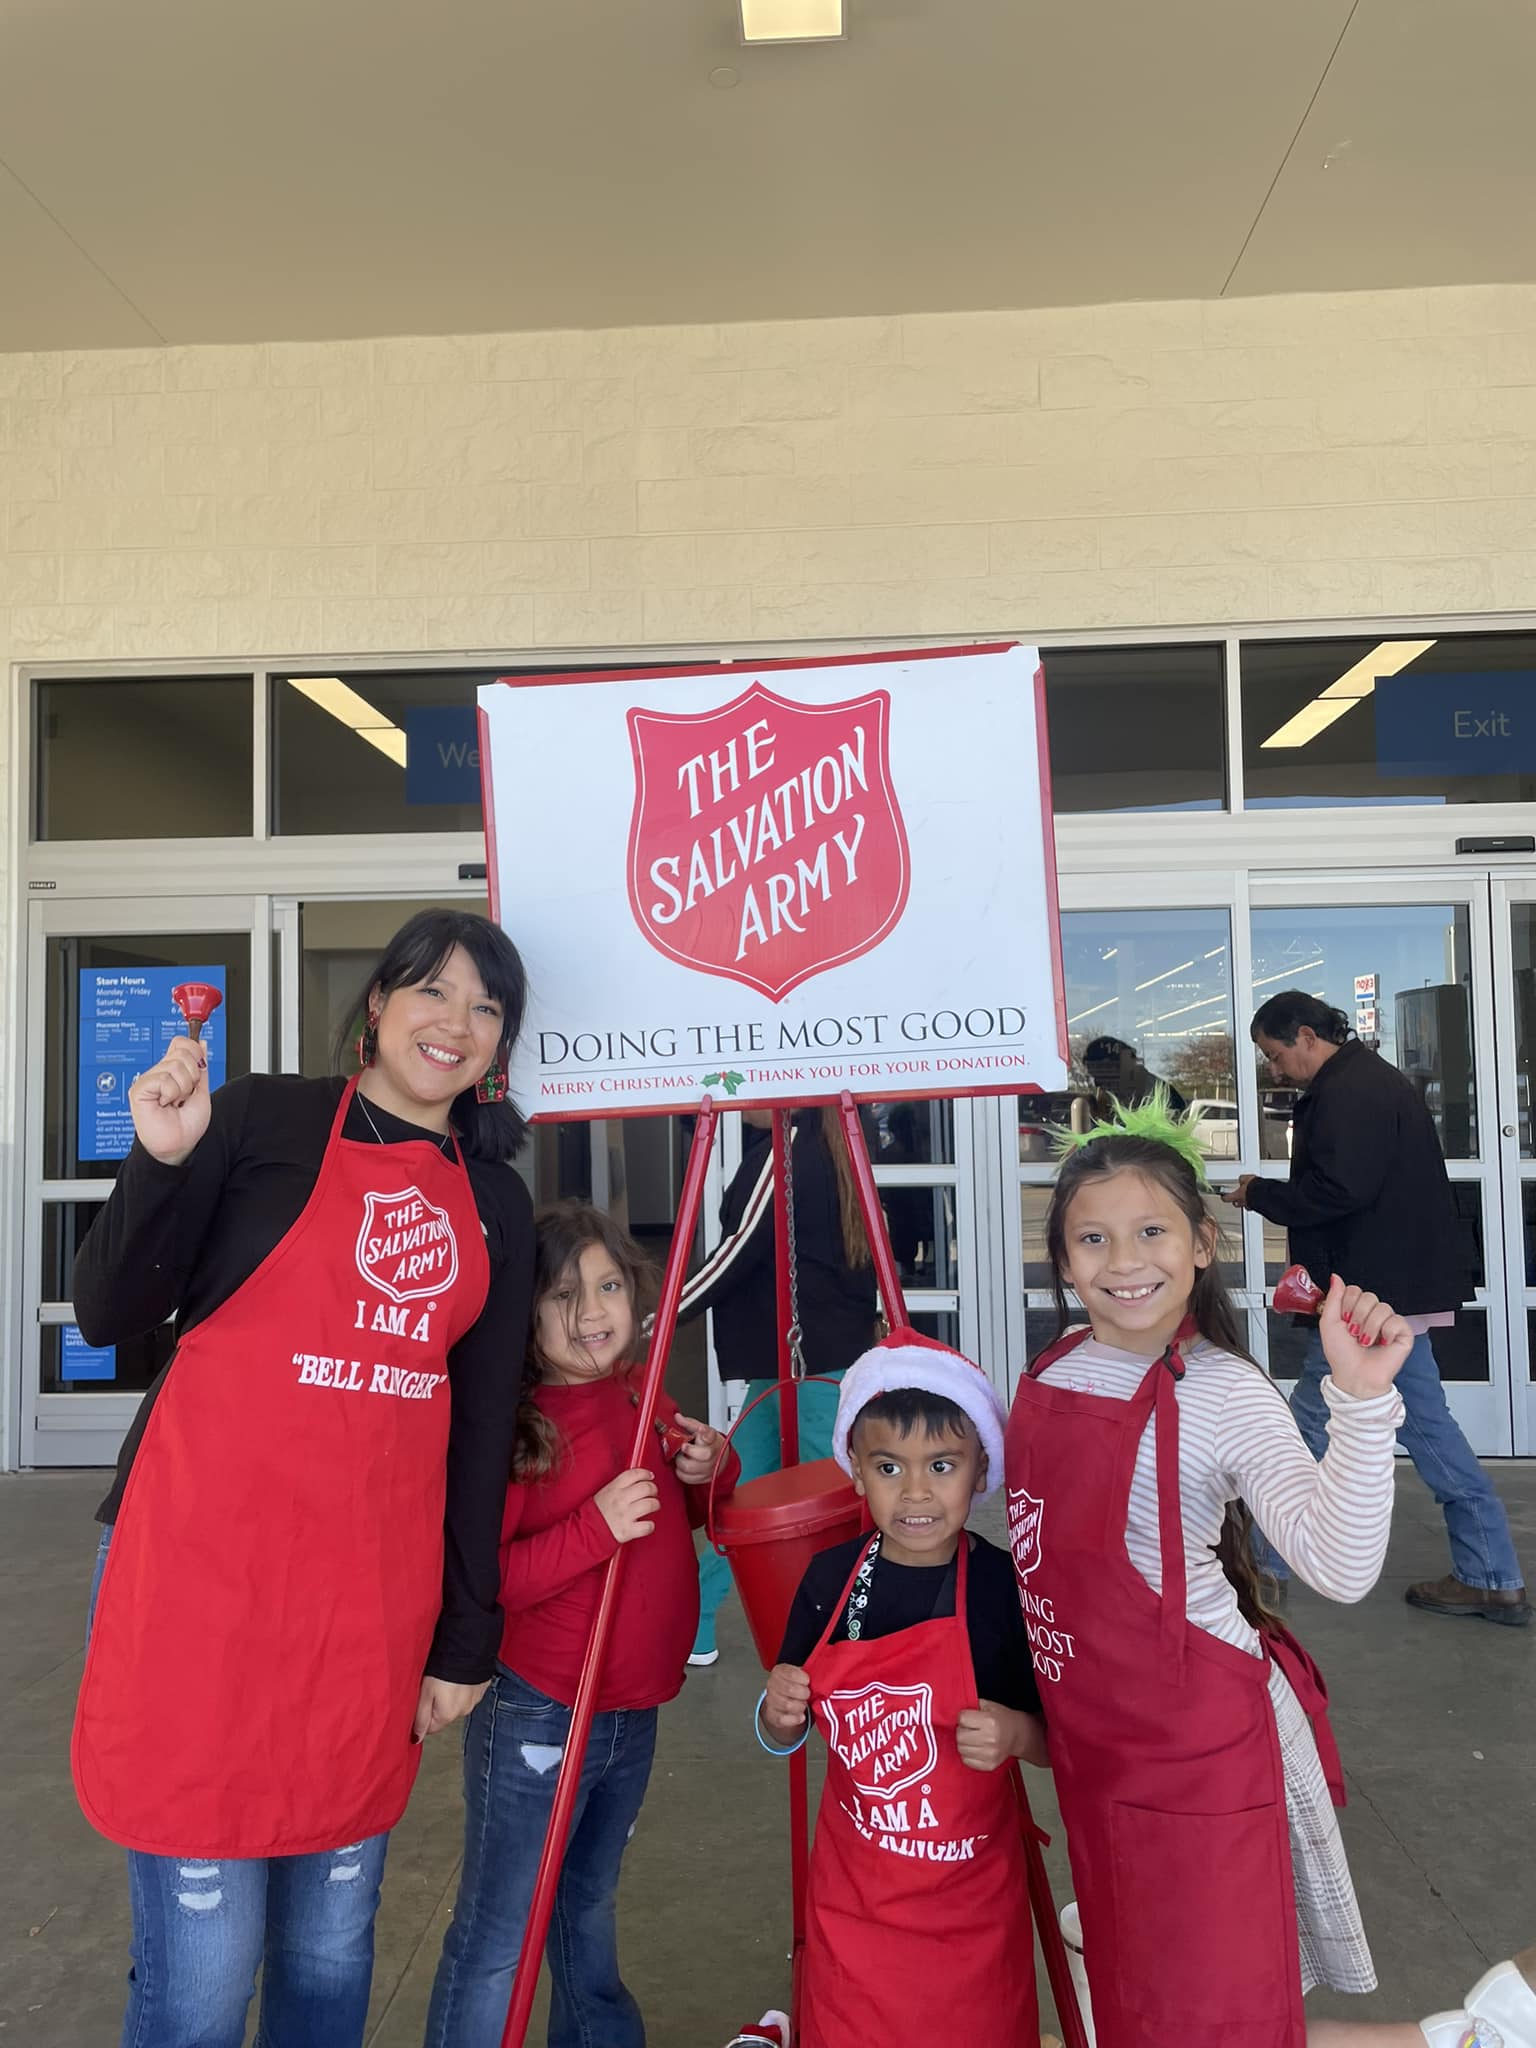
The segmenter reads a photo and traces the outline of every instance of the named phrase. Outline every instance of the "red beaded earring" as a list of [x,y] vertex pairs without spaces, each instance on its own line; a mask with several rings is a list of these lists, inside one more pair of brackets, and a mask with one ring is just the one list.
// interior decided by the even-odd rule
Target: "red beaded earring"
[[508,1076],[499,1056],[476,1085],[475,1098],[479,1104],[493,1105],[505,1102],[508,1094]]
[[359,1068],[364,1069],[371,1067],[376,1061],[378,1049],[377,1028],[377,1018],[370,1012],[356,1042],[356,1051]]

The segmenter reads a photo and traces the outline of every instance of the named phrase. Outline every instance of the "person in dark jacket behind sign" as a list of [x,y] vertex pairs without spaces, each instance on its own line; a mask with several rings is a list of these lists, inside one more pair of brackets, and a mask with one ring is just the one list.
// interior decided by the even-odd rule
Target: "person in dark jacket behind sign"
[[[805,1372],[839,1376],[870,1344],[877,1313],[876,1279],[837,1109],[826,1106],[799,1109],[793,1117],[790,1165],[794,1199],[795,1259]],[[686,1322],[710,1309],[722,1378],[747,1380],[750,1402],[779,1376],[779,1353],[771,1110],[743,1110],[743,1158],[721,1201],[721,1241],[684,1287],[680,1319]],[[805,1462],[829,1456],[840,1387],[815,1384],[802,1387],[798,1399],[800,1457]],[[734,1437],[744,1480],[779,1467],[779,1425],[775,1400],[757,1406]],[[713,1619],[732,1582],[726,1561],[706,1545],[701,1561],[701,1616],[692,1664],[712,1664],[718,1659]]]
[[[1469,1280],[1457,1251],[1458,1223],[1438,1134],[1414,1086],[1393,1066],[1351,1036],[1345,1015],[1302,991],[1286,991],[1268,1000],[1252,1019],[1251,1037],[1278,1075],[1304,1090],[1295,1108],[1290,1180],[1244,1176],[1227,1199],[1287,1228],[1290,1254],[1324,1290],[1335,1270],[1390,1301],[1414,1326],[1416,1341],[1397,1382],[1407,1410],[1399,1439],[1445,1512],[1453,1569],[1451,1576],[1408,1588],[1408,1603],[1432,1612],[1526,1625],[1532,1614],[1504,1508],[1447,1405],[1428,1332],[1451,1325]],[[1291,1404],[1307,1444],[1320,1459],[1327,1444],[1327,1413],[1320,1387],[1326,1369],[1318,1331],[1311,1332]]]

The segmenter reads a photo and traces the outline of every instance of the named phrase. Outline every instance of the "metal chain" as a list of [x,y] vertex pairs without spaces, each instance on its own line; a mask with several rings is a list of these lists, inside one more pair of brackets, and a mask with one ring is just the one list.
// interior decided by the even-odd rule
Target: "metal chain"
[[798,1298],[797,1240],[793,1182],[793,1155],[794,1125],[792,1113],[785,1129],[783,1199],[786,1212],[790,1322],[787,1339],[792,1378],[801,1378],[806,1376]]

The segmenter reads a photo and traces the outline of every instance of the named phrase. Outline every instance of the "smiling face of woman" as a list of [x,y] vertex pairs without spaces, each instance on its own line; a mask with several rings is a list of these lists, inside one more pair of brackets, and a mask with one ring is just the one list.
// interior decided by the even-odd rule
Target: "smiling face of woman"
[[454,1098],[483,1079],[495,1059],[503,1028],[503,1005],[486,992],[478,969],[464,948],[456,945],[427,979],[369,999],[377,1037],[376,1061],[361,1076],[360,1090],[378,1106],[403,1119],[434,1130],[446,1130]]

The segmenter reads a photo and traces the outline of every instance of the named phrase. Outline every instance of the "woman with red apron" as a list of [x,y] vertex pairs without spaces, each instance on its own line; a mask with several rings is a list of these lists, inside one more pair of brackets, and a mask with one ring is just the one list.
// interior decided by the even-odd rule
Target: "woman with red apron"
[[506,1163],[523,1127],[506,1096],[505,1061],[521,1021],[526,986],[515,948],[483,918],[432,910],[402,928],[367,983],[360,1077],[346,1083],[252,1076],[209,1095],[204,1054],[183,1038],[130,1091],[138,1141],[76,1267],[76,1316],[95,1342],[113,1341],[178,1311],[177,1350],[143,1406],[109,1502],[72,1753],[77,1796],[92,1826],[129,1850],[135,1940],[123,2048],[240,2048],[257,1967],[264,1964],[261,2038],[279,2048],[351,2048],[362,2040],[372,1966],[372,1928],[388,1833],[407,1805],[424,1735],[470,1711],[486,1687],[499,1637],[497,1546],[532,1283],[529,1197]]
[[1036,1359],[1017,1391],[1006,1438],[1009,1531],[1077,1891],[1094,2023],[1103,2048],[1302,2048],[1304,1978],[1358,1991],[1374,1983],[1329,1798],[1343,1799],[1321,1680],[1298,1644],[1253,1605],[1245,1547],[1234,1554],[1222,1525],[1238,1479],[1256,1511],[1284,1522],[1320,1591],[1358,1599],[1378,1575],[1390,1522],[1393,1436],[1401,1407],[1391,1382],[1408,1349],[1407,1329],[1386,1305],[1338,1286],[1324,1333],[1333,1367],[1334,1465],[1321,1479],[1273,1386],[1241,1353],[1203,1205],[1198,1165],[1183,1127],[1139,1109],[1087,1134],[1061,1171],[1046,1229],[1064,1320],[1069,1283],[1092,1318]]
[[934,2043],[985,2043],[987,2048],[1038,2048],[1039,2029],[1017,1766],[983,1772],[963,1764],[955,1741],[960,1715],[979,1706],[967,1622],[969,1542],[963,1533],[956,1553],[954,1612],[874,1640],[830,1640],[866,1560],[862,1553],[807,1665],[813,1715],[827,1742],[828,1762],[808,1875],[802,2009],[796,2048],[845,2048],[856,2041],[886,2048],[934,2048]]

